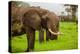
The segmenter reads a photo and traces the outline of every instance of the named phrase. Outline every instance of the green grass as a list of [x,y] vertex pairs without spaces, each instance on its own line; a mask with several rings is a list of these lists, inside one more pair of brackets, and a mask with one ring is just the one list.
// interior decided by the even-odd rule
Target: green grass
[[[73,22],[60,22],[60,31],[64,33],[63,35],[59,35],[58,38],[58,40],[49,40],[48,42],[44,41],[44,42],[40,44],[38,38],[38,32],[36,32],[36,37],[35,44],[34,51],[40,51],[53,50],[65,50],[78,49],[78,31],[77,24]],[[11,42],[13,42],[11,44],[12,48],[12,52],[24,52],[27,48],[27,39],[26,34],[23,34],[25,35],[19,36],[12,38]],[[45,33],[44,35],[46,35]]]

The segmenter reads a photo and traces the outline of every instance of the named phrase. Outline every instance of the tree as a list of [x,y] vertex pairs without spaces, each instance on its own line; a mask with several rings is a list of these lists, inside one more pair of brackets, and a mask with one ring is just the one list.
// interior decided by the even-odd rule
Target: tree
[[59,20],[64,21],[64,12],[62,10],[61,15],[61,19]]
[[73,20],[74,21],[78,20],[77,19],[76,14],[78,6],[79,5],[74,5],[66,4],[63,6],[69,6],[71,8],[66,8],[66,10],[68,13],[71,12]]
[[62,17],[64,14],[63,10],[61,13]]

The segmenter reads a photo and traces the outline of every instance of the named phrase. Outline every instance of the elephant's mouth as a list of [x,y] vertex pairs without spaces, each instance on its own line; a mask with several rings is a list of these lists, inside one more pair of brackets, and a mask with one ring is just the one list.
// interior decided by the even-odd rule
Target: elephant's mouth
[[48,29],[50,33],[54,35],[59,35],[64,33],[58,32],[54,32],[50,29]]

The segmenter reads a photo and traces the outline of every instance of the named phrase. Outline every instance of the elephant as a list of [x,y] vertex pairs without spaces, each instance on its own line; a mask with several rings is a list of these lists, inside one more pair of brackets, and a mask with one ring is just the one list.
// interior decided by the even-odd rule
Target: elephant
[[[46,27],[46,16],[45,18],[41,17],[47,15],[45,14],[51,12],[45,9],[43,9],[39,7],[30,7],[29,10],[35,10],[39,15],[41,19],[42,30],[41,28],[39,31],[39,41],[41,44],[44,40],[44,29],[42,28]],[[47,42],[50,38],[50,40],[55,40],[53,39],[57,40],[57,34],[56,36],[52,36],[48,30],[46,30],[46,38]],[[58,25],[57,29],[59,27]],[[54,13],[53,12],[53,14],[54,14]]]
[[[41,19],[41,26],[42,26],[42,29],[39,30],[39,42],[43,42],[44,41],[44,28],[47,27],[47,15],[48,15],[47,13],[50,13],[51,12],[45,9],[43,9],[39,7],[39,8],[35,7],[33,9],[35,9],[39,15]],[[48,41],[50,39],[50,40],[54,40],[54,39],[57,40],[57,35],[55,36],[55,35],[54,36],[50,34],[50,32],[46,29],[46,41]],[[48,18],[51,18],[52,17],[51,14],[49,14]],[[59,23],[57,23],[58,26],[56,28],[58,29],[59,28]],[[59,21],[59,18],[57,17],[57,20]],[[54,13],[51,13],[54,14],[56,16]],[[49,17],[50,15],[51,17]]]
[[[54,13],[49,11],[50,12],[45,13],[45,15],[40,15],[39,11],[37,11],[34,9],[30,9],[30,10],[26,12],[23,16],[23,24],[25,28],[26,34],[27,34],[28,46],[27,51],[32,51],[34,49],[35,39],[35,31],[38,30],[39,30],[39,31],[43,29],[43,28],[46,29],[47,35],[48,36],[47,40],[50,38],[51,39],[55,38],[56,39],[57,39],[57,35],[58,35],[61,33],[57,31],[59,31],[59,20],[58,16]],[[53,38],[50,37],[48,35],[52,36]],[[43,13],[45,12],[41,12],[41,14]]]

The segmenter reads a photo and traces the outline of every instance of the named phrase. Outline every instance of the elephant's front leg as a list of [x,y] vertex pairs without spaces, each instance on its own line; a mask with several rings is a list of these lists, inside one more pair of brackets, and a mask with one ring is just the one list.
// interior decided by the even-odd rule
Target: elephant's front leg
[[49,40],[51,36],[51,33],[47,30],[46,31],[46,41],[50,41]]
[[39,41],[41,44],[44,40],[44,30],[42,29],[40,30],[39,31]]
[[27,37],[28,45],[27,52],[32,51],[34,49],[35,39],[35,30],[34,30],[30,28],[28,28],[27,33]]

